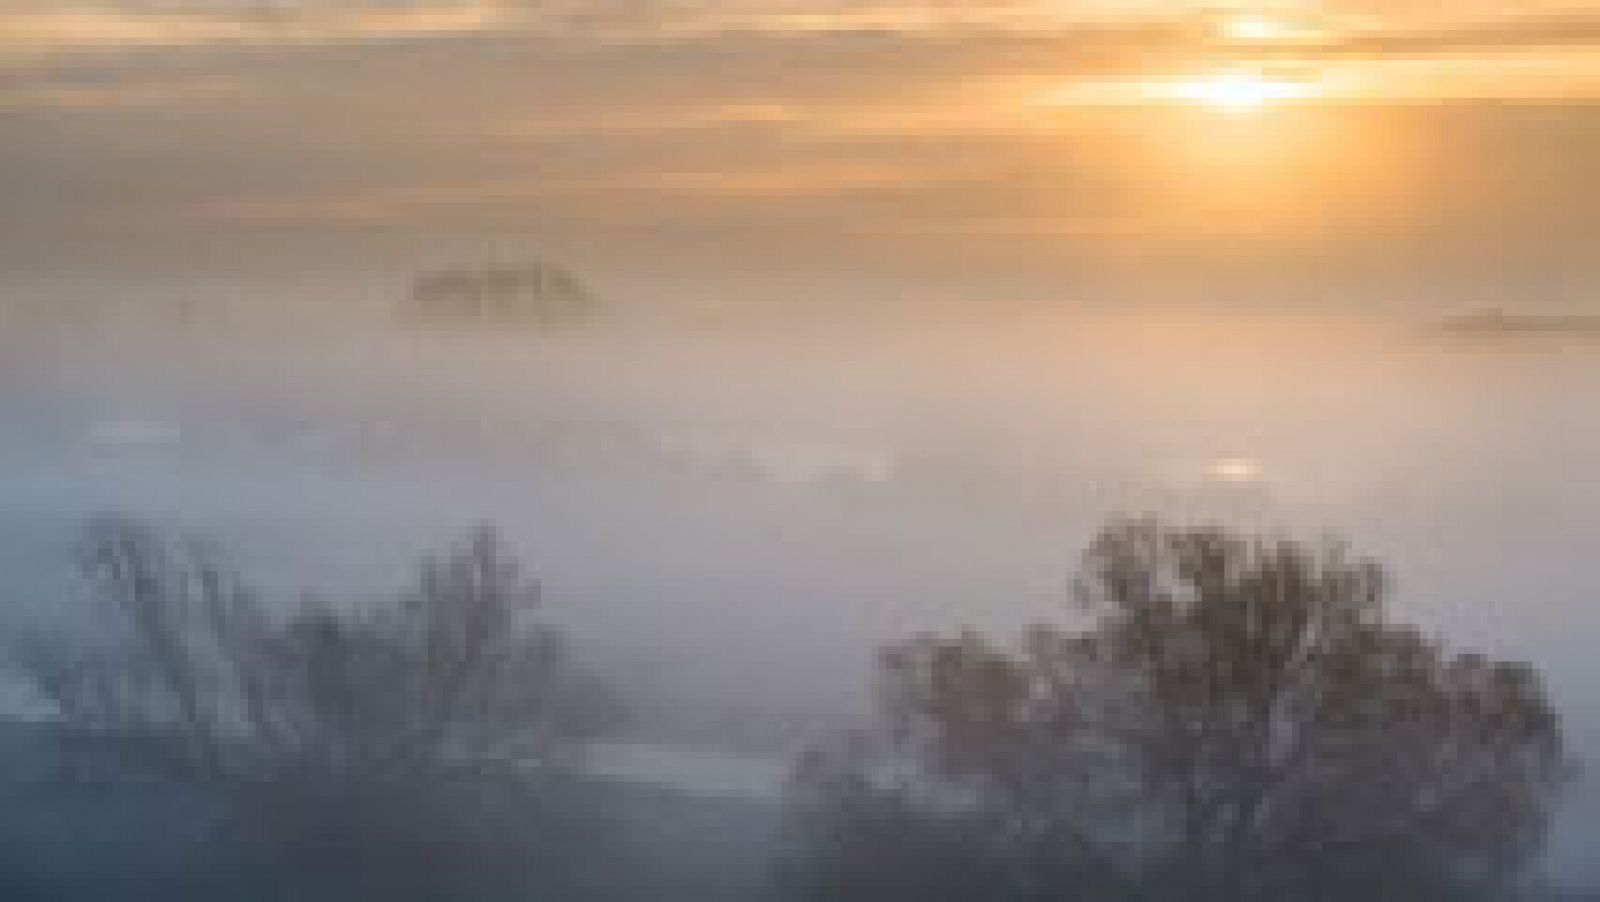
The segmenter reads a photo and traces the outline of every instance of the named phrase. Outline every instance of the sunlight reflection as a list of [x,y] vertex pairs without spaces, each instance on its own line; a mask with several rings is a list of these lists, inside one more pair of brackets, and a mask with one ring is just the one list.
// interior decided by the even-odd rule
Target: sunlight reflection
[[1216,459],[1206,468],[1206,477],[1215,481],[1233,483],[1252,483],[1261,481],[1263,477],[1263,470],[1259,460],[1243,457]]

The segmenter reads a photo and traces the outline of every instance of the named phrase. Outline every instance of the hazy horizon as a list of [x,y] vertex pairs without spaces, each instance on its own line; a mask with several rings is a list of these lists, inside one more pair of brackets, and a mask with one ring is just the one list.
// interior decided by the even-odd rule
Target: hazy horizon
[[[1038,619],[1073,622],[1070,587],[1081,551],[1110,518],[1142,514],[1314,541],[1334,535],[1384,562],[1395,578],[1394,616],[1453,646],[1532,664],[1546,678],[1579,762],[1600,760],[1595,547],[1600,537],[1600,331],[1580,317],[1600,316],[1600,3],[1575,0],[1499,4],[1434,0],[980,0],[659,0],[0,0],[0,579],[9,627],[95,631],[70,552],[86,520],[117,512],[218,542],[252,578],[288,599],[310,588],[359,604],[403,582],[417,554],[493,522],[543,582],[551,615],[637,710],[626,740],[771,761],[871,714],[877,649],[921,630],[976,626],[1005,636]],[[1600,889],[1600,782],[1585,772],[1567,793],[1544,864],[1558,881]],[[454,272],[445,316],[426,315],[422,276]],[[1505,315],[1470,335],[1440,326],[1488,310]]]

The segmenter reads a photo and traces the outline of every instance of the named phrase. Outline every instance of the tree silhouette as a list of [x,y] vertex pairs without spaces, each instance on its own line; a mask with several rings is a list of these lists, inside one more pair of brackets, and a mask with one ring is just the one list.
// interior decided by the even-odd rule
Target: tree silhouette
[[1016,649],[1001,648],[971,630],[952,637],[923,636],[884,653],[886,722],[842,747],[809,755],[797,773],[791,817],[798,850],[787,864],[786,885],[799,897],[836,899],[1068,899],[1215,902],[1496,898],[1508,891],[1539,844],[1547,810],[1566,771],[1558,720],[1532,667],[1446,652],[1417,630],[1385,621],[1385,571],[1335,543],[1319,546],[1241,537],[1219,529],[1174,530],[1146,518],[1112,523],[1085,553],[1077,597],[1099,619],[1086,629],[1034,626]]
[[14,650],[14,664],[56,711],[67,733],[95,739],[99,761],[121,776],[142,772],[201,788],[222,803],[234,834],[248,850],[267,853],[276,876],[322,883],[283,890],[303,897],[442,898],[483,892],[460,884],[461,875],[492,883],[499,865],[526,866],[540,811],[556,807],[550,781],[615,711],[608,695],[569,662],[560,633],[538,618],[539,595],[494,533],[484,527],[442,556],[424,558],[414,585],[381,603],[339,606],[315,597],[275,608],[202,544],[175,540],[136,522],[109,520],[91,528],[82,561],[102,606],[103,644],[35,641]]

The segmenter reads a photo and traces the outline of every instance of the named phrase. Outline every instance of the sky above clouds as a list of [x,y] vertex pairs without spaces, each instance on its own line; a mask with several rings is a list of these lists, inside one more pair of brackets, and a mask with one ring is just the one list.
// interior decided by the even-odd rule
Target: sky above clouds
[[522,242],[571,251],[600,266],[667,260],[729,265],[907,269],[1141,271],[1154,259],[1246,268],[1273,261],[1297,272],[1389,273],[1493,265],[1498,278],[1571,279],[1600,220],[1600,191],[1588,173],[1600,153],[1600,3],[1262,0],[1256,3],[1023,0],[968,2],[712,0],[0,0],[0,191],[7,200],[0,255],[12,267],[93,267],[105,261],[333,257]]

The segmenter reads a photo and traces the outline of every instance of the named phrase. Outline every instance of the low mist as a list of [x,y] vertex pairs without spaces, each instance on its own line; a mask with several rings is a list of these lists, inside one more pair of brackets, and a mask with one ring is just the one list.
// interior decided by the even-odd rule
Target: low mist
[[[576,653],[627,699],[632,715],[613,743],[613,767],[750,798],[777,792],[787,763],[818,736],[863,723],[873,712],[877,649],[920,631],[971,627],[1009,634],[1034,621],[1083,622],[1070,593],[1078,555],[1110,517],[1135,514],[1313,540],[1338,535],[1391,566],[1397,615],[1456,645],[1538,664],[1580,759],[1600,749],[1600,714],[1584,691],[1596,677],[1589,640],[1600,620],[1588,597],[1600,434],[1586,414],[1600,379],[1600,348],[1577,343],[1460,342],[1426,321],[1370,317],[1070,313],[1019,304],[908,311],[903,305],[782,307],[730,293],[657,303],[631,297],[579,322],[556,325],[420,321],[407,317],[405,280],[93,297],[104,288],[79,289],[79,305],[30,303],[26,289],[14,293],[0,361],[0,550],[10,629],[97,630],[72,554],[85,521],[114,513],[216,544],[242,573],[280,599],[313,590],[362,603],[404,585],[416,556],[491,523],[541,583],[545,616],[565,629]],[[1591,783],[1571,789],[1547,868],[1572,883],[1600,881],[1583,852],[1600,808]],[[18,687],[11,708],[24,715],[37,705]]]

